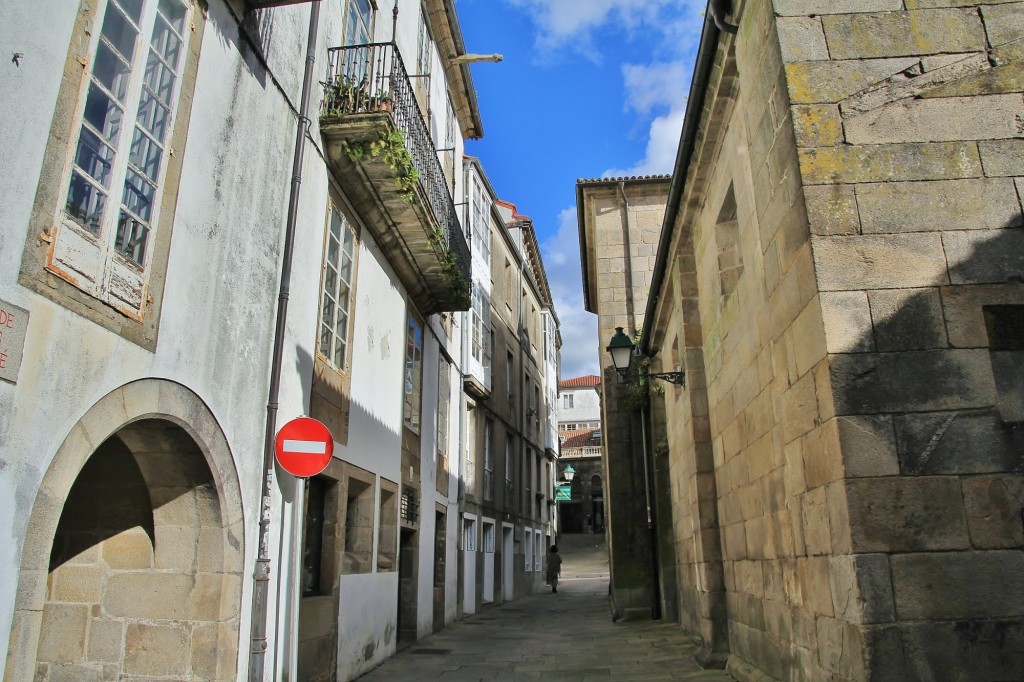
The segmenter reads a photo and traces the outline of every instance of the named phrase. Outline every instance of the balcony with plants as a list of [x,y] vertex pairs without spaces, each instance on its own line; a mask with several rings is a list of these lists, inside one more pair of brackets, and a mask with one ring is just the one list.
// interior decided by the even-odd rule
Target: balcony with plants
[[329,168],[345,191],[356,212],[398,275],[419,311],[424,314],[468,309],[470,305],[471,258],[447,182],[407,72],[394,43],[377,43],[331,49],[320,114],[320,128]]

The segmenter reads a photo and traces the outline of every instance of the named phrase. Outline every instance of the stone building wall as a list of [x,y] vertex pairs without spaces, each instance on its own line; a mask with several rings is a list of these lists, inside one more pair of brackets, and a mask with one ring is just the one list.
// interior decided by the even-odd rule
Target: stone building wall
[[844,2],[842,10],[822,6],[810,17],[802,3],[776,2],[776,23],[786,75],[812,242],[817,283],[835,416],[821,424],[828,437],[819,445],[809,431],[798,440],[809,484],[825,488],[824,509],[803,511],[829,519],[829,532],[807,537],[808,550],[829,556],[835,621],[818,628],[818,650],[845,645],[864,652],[863,660],[842,660],[830,670],[852,679],[937,679],[958,669],[957,679],[1012,679],[1024,669],[1024,560],[1021,510],[1024,505],[1024,345],[1024,236],[1021,197],[1024,155],[1024,2]]
[[720,34],[689,165],[675,216],[664,281],[658,282],[648,348],[664,371],[681,364],[687,372],[687,389],[666,388],[662,433],[668,453],[681,622],[704,638],[708,658],[728,657],[737,677],[821,680],[1015,679],[1023,668],[1024,566],[1021,513],[1024,502],[1024,359],[1024,236],[1021,201],[1024,166],[1024,2],[751,0],[733,3],[737,35]]
[[617,375],[604,348],[619,326],[631,337],[642,324],[665,206],[668,178],[580,180],[577,185],[578,220],[586,273],[587,309],[597,314],[602,370],[601,418],[603,427],[606,534],[609,546],[612,597],[618,615],[625,617],[649,617],[656,605],[651,536],[647,521],[645,470],[640,422],[631,409],[626,407],[626,386]]

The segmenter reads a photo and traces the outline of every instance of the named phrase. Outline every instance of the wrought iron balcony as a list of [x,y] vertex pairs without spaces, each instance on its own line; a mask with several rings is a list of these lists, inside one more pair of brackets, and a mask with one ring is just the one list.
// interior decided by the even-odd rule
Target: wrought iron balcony
[[471,258],[447,182],[403,62],[394,43],[377,43],[329,49],[329,69],[319,116],[328,164],[364,223],[406,287],[418,309],[425,314],[470,308]]

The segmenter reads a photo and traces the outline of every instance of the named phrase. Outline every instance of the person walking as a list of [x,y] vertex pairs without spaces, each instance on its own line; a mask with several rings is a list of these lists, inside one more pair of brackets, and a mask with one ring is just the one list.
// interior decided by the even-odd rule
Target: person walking
[[552,588],[552,593],[557,593],[557,587],[562,561],[562,559],[558,552],[558,547],[552,544],[547,559],[547,571],[546,576],[547,582]]

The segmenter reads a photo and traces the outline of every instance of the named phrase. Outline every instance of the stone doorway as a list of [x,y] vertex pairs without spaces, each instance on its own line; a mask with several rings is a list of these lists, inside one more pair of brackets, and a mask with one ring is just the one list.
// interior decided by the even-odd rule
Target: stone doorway
[[399,588],[397,621],[398,625],[397,648],[401,649],[414,643],[417,638],[417,602],[416,595],[417,555],[418,533],[410,528],[402,528],[400,535],[398,584]]
[[[196,396],[180,385],[146,380],[116,390],[85,415],[54,457],[33,507],[23,553],[19,595],[5,675],[7,679],[92,680],[155,676],[179,679],[232,680],[236,677],[242,562],[242,528],[238,486],[227,445],[212,415]],[[167,415],[152,409],[159,399],[166,398]],[[88,435],[109,433],[93,448]],[[121,423],[113,429],[102,427],[113,418]],[[200,422],[187,423],[178,413]]]

